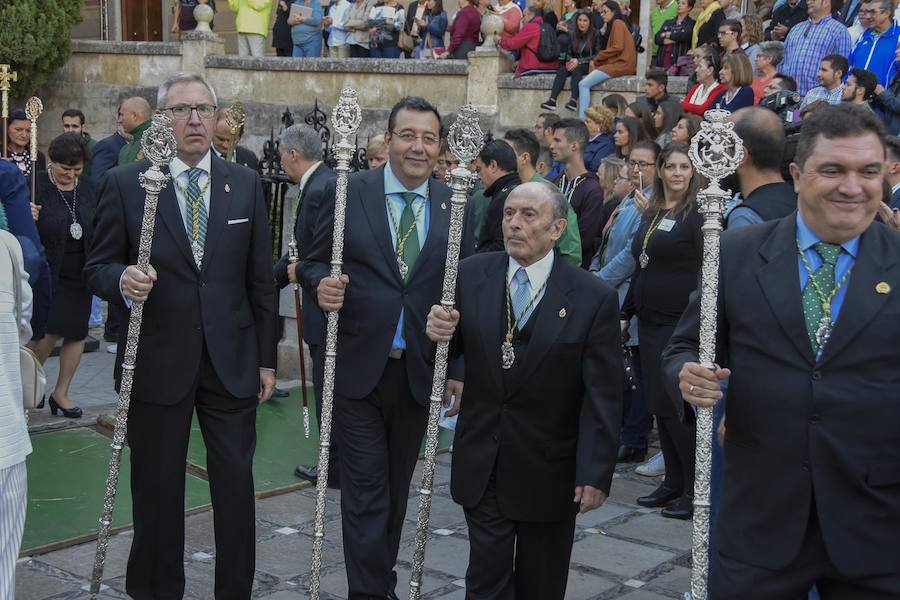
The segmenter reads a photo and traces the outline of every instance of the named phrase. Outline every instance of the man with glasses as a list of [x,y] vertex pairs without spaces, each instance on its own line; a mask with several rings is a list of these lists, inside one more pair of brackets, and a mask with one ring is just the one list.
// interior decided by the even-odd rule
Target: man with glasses
[[894,72],[895,54],[900,36],[900,26],[893,21],[894,7],[893,0],[868,0],[863,3],[859,14],[868,16],[871,24],[860,37],[849,56],[850,68],[864,69],[875,74],[879,85],[887,87]]
[[802,96],[816,85],[816,76],[821,59],[830,54],[850,55],[850,36],[845,26],[832,17],[832,0],[807,0],[808,19],[798,24],[791,29],[786,38],[784,58],[779,69],[796,80],[798,93]]
[[736,19],[727,19],[721,23],[717,31],[719,45],[723,52],[723,56],[737,52],[743,53],[743,49],[740,46],[740,38],[742,31],[742,26],[740,21]]
[[[216,542],[215,596],[220,599],[249,600],[255,567],[255,505],[252,467],[256,436],[256,408],[270,396],[274,383],[277,311],[271,260],[271,244],[259,175],[210,154],[217,99],[213,90],[200,75],[180,73],[170,77],[159,87],[157,105],[171,118],[178,152],[167,168],[173,180],[161,191],[153,242],[152,265],[145,274],[136,265],[145,194],[137,177],[151,165],[146,159],[111,171],[104,181],[96,216],[95,239],[85,265],[85,279],[94,293],[108,300],[124,299],[126,303],[143,302],[143,325],[135,367],[128,421],[134,525],[134,535],[126,577],[126,591],[132,598],[181,598],[184,593],[184,515],[185,465],[192,420],[195,409],[206,447]],[[124,344],[120,344],[115,370],[116,382],[120,381]]]
[[[590,268],[602,280],[617,290],[620,308],[625,298],[636,266],[632,251],[632,241],[640,225],[642,212],[647,206],[656,170],[656,160],[661,148],[653,141],[642,141],[635,144],[630,153],[622,175],[629,178],[634,191],[623,199],[603,227],[600,246]],[[638,347],[637,317],[631,320],[627,333],[627,344],[632,352],[632,367],[637,385],[636,389],[626,388],[622,430],[617,457],[618,463],[634,463],[643,461],[647,454],[649,433],[652,427],[652,419],[648,413],[642,393],[641,374]],[[643,469],[659,469],[658,465],[647,466]],[[662,455],[658,454],[657,463],[662,464]]]
[[[319,307],[326,312],[340,310],[334,396],[334,435],[340,448],[341,514],[349,600],[382,600],[396,597],[397,574],[394,569],[409,495],[409,488],[425,430],[433,376],[433,345],[425,335],[425,318],[431,306],[440,299],[447,251],[451,204],[449,187],[431,176],[440,153],[441,115],[422,97],[404,97],[392,109],[384,136],[389,158],[382,168],[351,174],[347,185],[342,274],[339,279],[330,276],[335,198],[335,185],[327,186],[313,239],[298,273],[303,288],[315,291]],[[462,392],[461,374],[451,365],[444,400],[457,402],[446,414],[455,415]],[[471,254],[474,247],[471,213],[468,209],[461,247],[461,259]]]

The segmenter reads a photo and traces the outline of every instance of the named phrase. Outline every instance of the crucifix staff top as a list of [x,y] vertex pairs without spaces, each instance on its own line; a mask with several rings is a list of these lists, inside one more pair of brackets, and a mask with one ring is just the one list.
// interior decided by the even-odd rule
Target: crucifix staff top
[[10,70],[10,64],[0,64],[0,93],[2,93],[2,118],[8,118],[8,93],[11,88],[11,83],[17,82],[17,72]]

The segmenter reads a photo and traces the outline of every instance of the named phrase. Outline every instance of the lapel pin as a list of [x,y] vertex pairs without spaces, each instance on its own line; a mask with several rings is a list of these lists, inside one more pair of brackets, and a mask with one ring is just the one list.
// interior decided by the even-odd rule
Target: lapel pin
[[230,186],[227,182],[224,186],[224,190],[226,193],[230,192]]
[[561,308],[558,314],[560,318],[565,318],[567,314],[567,312],[565,308]]
[[875,291],[879,294],[886,294],[890,293],[891,289],[890,285],[886,282],[883,281],[878,283],[875,287]]
[[446,210],[447,206],[446,207],[446,203],[441,203],[441,208],[442,210]]

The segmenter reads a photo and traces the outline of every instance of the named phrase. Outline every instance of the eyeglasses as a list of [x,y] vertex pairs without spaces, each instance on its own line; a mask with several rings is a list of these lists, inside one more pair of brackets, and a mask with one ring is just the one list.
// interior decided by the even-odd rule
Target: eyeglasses
[[414,144],[418,139],[422,140],[423,145],[428,146],[435,146],[440,143],[440,139],[436,136],[432,134],[425,134],[421,136],[415,134],[411,132],[399,132],[391,131],[392,135],[396,136],[403,142],[407,144]]
[[636,167],[642,170],[653,166],[656,164],[651,162],[637,161],[629,159],[626,163],[630,170]]
[[193,105],[185,104],[179,104],[163,109],[171,112],[174,119],[179,120],[188,120],[195,109],[198,115],[202,119],[208,119],[214,117],[217,109],[215,105],[207,103]]

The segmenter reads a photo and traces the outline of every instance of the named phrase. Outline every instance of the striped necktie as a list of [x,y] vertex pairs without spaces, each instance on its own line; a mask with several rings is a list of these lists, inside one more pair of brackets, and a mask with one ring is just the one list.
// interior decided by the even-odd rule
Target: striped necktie
[[196,264],[199,268],[202,262],[204,246],[207,232],[208,215],[199,181],[205,171],[199,168],[192,168],[188,170],[189,183],[185,191],[187,222],[187,228],[192,250]]

